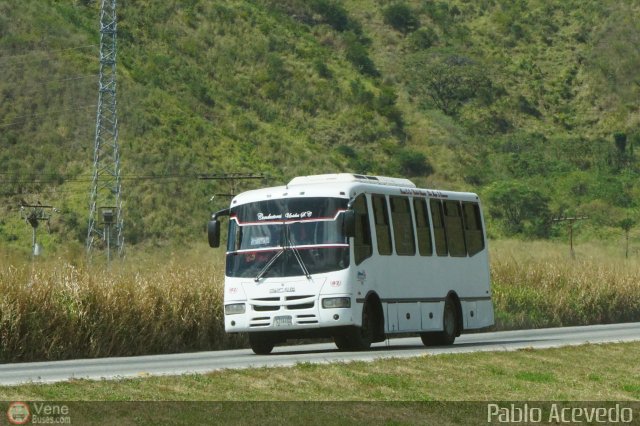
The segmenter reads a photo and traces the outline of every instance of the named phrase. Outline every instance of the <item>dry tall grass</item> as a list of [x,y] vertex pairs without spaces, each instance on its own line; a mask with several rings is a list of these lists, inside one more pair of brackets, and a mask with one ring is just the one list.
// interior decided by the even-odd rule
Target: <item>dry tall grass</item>
[[245,344],[242,337],[225,335],[223,327],[222,294],[223,274],[219,262],[196,262],[184,256],[154,265],[131,261],[114,265],[108,271],[103,267],[75,266],[69,262],[13,265],[0,269],[0,361],[21,361],[132,355],[229,348]]
[[[245,337],[224,334],[222,303],[224,258],[203,247],[195,249],[112,264],[111,269],[63,260],[29,263],[13,260],[0,267],[0,362],[131,355],[231,348],[246,345]],[[586,324],[640,320],[640,265],[637,259],[625,260],[589,247],[578,250],[576,259],[571,259],[565,247],[547,243],[528,243],[509,241],[493,243],[491,267],[495,309],[498,329]]]
[[540,242],[528,243],[508,241],[496,243],[492,248],[491,271],[497,329],[580,325],[619,322],[640,321],[640,264],[637,259],[624,259],[620,253],[616,254],[605,248],[589,245],[577,248],[575,258],[570,257],[567,247],[555,244]]

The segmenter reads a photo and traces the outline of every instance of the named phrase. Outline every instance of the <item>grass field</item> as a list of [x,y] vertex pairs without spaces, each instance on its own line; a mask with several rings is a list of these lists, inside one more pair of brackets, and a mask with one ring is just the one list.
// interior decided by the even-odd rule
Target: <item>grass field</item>
[[640,366],[637,362],[637,356],[640,351],[640,342],[614,344],[588,345],[536,350],[530,349],[511,352],[487,352],[460,354],[428,355],[414,358],[388,359],[371,362],[360,361],[345,363],[320,364],[302,363],[292,367],[263,368],[219,371],[208,374],[100,381],[80,380],[47,385],[33,384],[0,388],[0,400],[48,400],[155,401],[159,400],[178,401],[430,401],[455,400],[464,401],[517,400],[640,400]]
[[[0,401],[129,401],[130,404],[76,404],[74,410],[86,420],[103,421],[106,416],[115,423],[135,419],[152,419],[182,423],[211,419],[238,424],[273,424],[285,422],[324,424],[333,417],[343,419],[339,424],[372,421],[378,423],[408,424],[429,422],[471,424],[485,421],[487,403],[498,401],[617,401],[640,409],[640,367],[637,362],[640,342],[600,345],[589,345],[551,349],[440,355],[411,358],[321,365],[304,363],[288,368],[267,368],[219,371],[208,374],[176,377],[156,377],[114,381],[75,381],[46,385],[32,384],[0,388]],[[237,401],[245,404],[178,403],[181,401]],[[437,403],[433,401],[475,401],[479,403]],[[172,401],[166,404],[144,404],[140,401]],[[316,404],[299,401],[331,401],[335,404]],[[274,404],[248,402],[274,401]]]
[[[7,261],[0,270],[0,361],[24,361],[132,355],[232,348],[247,346],[246,337],[225,334],[223,328],[222,295],[224,260],[220,252],[200,247],[131,257],[122,263],[113,263],[109,269],[64,257],[33,262],[17,259]],[[625,260],[601,249],[587,246],[579,247],[576,258],[572,260],[564,246],[543,242],[500,241],[491,245],[491,271],[497,329],[505,329],[640,321],[640,264],[636,258]]]

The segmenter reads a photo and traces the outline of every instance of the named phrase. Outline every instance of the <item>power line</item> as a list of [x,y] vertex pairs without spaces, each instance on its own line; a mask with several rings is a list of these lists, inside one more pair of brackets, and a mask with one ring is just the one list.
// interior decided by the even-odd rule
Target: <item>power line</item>
[[56,113],[72,111],[76,111],[85,110],[90,108],[94,108],[97,106],[94,104],[84,105],[84,106],[68,108],[57,110],[31,114],[13,117],[20,119],[9,122],[0,123],[0,128],[10,127],[11,126],[27,122],[29,118],[52,115]]
[[[96,78],[96,74],[81,74],[83,75],[67,76],[57,79],[51,79],[46,81],[46,83],[62,82],[66,83],[67,82],[83,80],[91,78],[92,79]],[[35,84],[14,84],[13,87],[19,90],[36,88],[49,87],[48,85],[45,85],[45,82],[40,82]],[[90,83],[94,83],[93,79]]]
[[[224,180],[228,181],[250,179],[265,179],[266,175],[249,173],[210,174],[200,173],[192,173],[188,174],[138,175],[121,175],[120,179],[132,181],[157,180]],[[73,178],[51,173],[39,176],[49,176],[49,179],[30,179],[14,180],[8,179],[0,180],[0,184],[40,184],[57,183],[61,181],[64,183],[82,183],[91,182],[93,178],[89,175],[81,175]],[[0,175],[12,175],[3,171]],[[20,176],[15,173],[14,176]]]
[[0,193],[0,197],[14,197],[18,196],[39,195],[52,195],[65,194],[69,194],[86,195],[77,190],[49,190],[45,191],[43,190],[41,191],[32,191],[14,192],[10,192]]
[[[47,83],[56,82],[61,82],[81,80],[89,78],[95,78],[97,74],[81,74],[79,75],[65,76],[58,79],[51,79],[47,80]],[[39,82],[38,84],[26,85],[19,85],[18,89],[41,87],[44,85],[44,82]],[[15,84],[14,87],[18,87]]]
[[38,59],[42,60],[44,58],[25,58],[37,54],[43,54],[51,56],[53,54],[69,51],[77,50],[81,50],[93,47],[97,47],[97,44],[89,44],[91,45],[86,45],[74,47],[55,50],[48,50],[44,49],[36,50],[31,50],[25,53],[22,53],[0,57],[0,65],[2,62],[6,62],[13,59],[29,59],[34,60]]

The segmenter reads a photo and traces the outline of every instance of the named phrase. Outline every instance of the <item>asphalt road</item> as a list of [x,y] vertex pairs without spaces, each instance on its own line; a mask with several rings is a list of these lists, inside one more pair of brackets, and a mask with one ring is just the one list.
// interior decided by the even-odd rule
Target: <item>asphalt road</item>
[[493,332],[464,335],[458,338],[453,346],[425,348],[419,338],[397,338],[373,345],[372,350],[365,352],[339,352],[333,344],[329,343],[276,347],[271,355],[263,356],[254,355],[250,349],[129,357],[69,360],[64,361],[0,364],[0,384],[5,386],[31,382],[51,383],[73,379],[110,379],[140,377],[155,375],[176,375],[209,372],[224,369],[235,369],[268,366],[289,366],[305,362],[316,363],[345,362],[357,360],[366,361],[382,358],[397,358],[454,353],[485,351],[508,351],[526,348],[547,348],[581,344],[632,341],[640,341],[640,322],[633,323],[527,330]]

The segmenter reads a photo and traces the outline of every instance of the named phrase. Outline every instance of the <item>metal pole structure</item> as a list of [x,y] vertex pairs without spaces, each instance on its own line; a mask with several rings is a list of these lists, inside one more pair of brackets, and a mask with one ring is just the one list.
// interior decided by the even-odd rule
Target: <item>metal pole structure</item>
[[37,254],[37,248],[36,243],[37,245],[36,238],[36,234],[37,226],[32,228],[32,252],[33,256],[36,256]]
[[555,222],[561,222],[565,221],[569,222],[570,249],[570,254],[572,259],[575,259],[575,254],[573,240],[573,226],[576,221],[588,219],[588,216],[583,216],[577,217],[561,217],[552,219]]
[[101,210],[102,220],[103,218],[104,231],[107,253],[107,264],[109,264],[111,260],[111,231],[114,224],[114,213],[116,209],[115,207],[103,207]]
[[[40,252],[37,242],[37,229],[41,221],[48,222],[51,218],[52,214],[49,212],[52,210],[56,212],[58,211],[52,206],[48,205],[43,205],[39,203],[33,205],[21,203],[20,210],[21,215],[32,228],[32,253],[33,257],[39,256]],[[28,212],[27,209],[31,209]]]
[[110,263],[111,257],[110,238],[110,226],[108,223],[105,227],[105,231],[107,247],[107,262]]
[[[86,244],[87,253],[91,256],[93,251],[100,240],[104,240],[106,246],[116,248],[121,257],[124,252],[123,219],[122,214],[120,155],[119,151],[116,88],[117,19],[116,10],[116,0],[102,0],[100,12],[100,63],[98,101],[94,145],[92,186],[90,191],[89,222]],[[113,206],[114,216],[112,227],[114,232],[105,233],[99,226],[99,211],[106,206]]]
[[237,185],[237,181],[242,180],[265,180],[266,176],[262,174],[247,173],[226,173],[222,174],[202,174],[198,175],[198,179],[203,180],[220,180],[232,183],[231,184],[231,193],[220,193],[214,194],[214,196],[220,196],[233,197],[236,195]]

